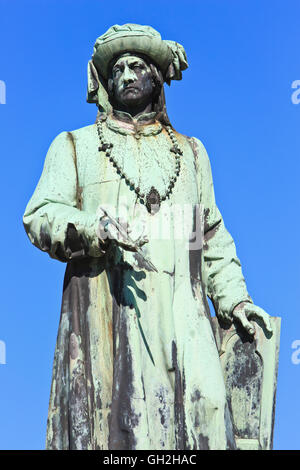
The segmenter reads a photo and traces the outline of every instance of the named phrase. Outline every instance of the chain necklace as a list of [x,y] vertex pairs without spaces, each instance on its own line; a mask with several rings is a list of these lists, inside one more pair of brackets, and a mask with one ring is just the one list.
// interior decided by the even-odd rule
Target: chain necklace
[[171,127],[172,126],[164,126],[173,144],[169,151],[175,154],[175,169],[174,174],[171,178],[168,186],[164,194],[160,195],[154,186],[151,187],[150,191],[146,194],[142,192],[138,186],[136,186],[134,180],[128,176],[115,160],[112,154],[113,144],[105,141],[104,138],[103,127],[103,123],[106,119],[106,115],[97,120],[97,128],[100,144],[98,150],[105,152],[106,156],[115,168],[120,177],[124,179],[127,185],[134,190],[139,199],[142,204],[146,204],[146,207],[149,213],[154,214],[159,210],[162,201],[163,201],[170,197],[176,181],[180,173],[181,165],[180,157],[184,154],[183,153],[179,146],[175,135]]

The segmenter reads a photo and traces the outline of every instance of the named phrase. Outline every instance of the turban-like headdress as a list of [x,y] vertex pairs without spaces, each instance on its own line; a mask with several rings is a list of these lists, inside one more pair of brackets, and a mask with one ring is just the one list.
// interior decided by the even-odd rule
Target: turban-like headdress
[[101,111],[108,112],[110,108],[107,90],[107,82],[110,65],[113,59],[125,53],[135,53],[149,58],[159,69],[163,75],[164,81],[170,85],[171,80],[181,80],[183,72],[188,66],[185,50],[181,45],[173,41],[162,40],[161,36],[156,30],[149,26],[145,26],[134,24],[126,24],[124,25],[114,25],[105,33],[96,40],[92,59],[88,64],[88,88],[87,101],[90,103],[96,103]]

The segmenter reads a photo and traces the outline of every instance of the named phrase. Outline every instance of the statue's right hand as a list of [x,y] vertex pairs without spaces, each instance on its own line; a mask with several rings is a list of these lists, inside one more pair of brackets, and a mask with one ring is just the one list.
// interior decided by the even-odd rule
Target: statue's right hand
[[[108,211],[106,208],[105,211],[97,211],[100,212],[100,217],[98,229],[97,234],[101,242],[108,245],[111,241],[116,242],[119,246],[128,251],[137,251],[137,248],[142,246],[149,241],[147,237],[143,234],[144,228],[137,233],[130,235],[132,231],[129,226],[127,222],[123,219],[113,214],[111,209]],[[120,226],[119,229],[114,223],[115,220]]]

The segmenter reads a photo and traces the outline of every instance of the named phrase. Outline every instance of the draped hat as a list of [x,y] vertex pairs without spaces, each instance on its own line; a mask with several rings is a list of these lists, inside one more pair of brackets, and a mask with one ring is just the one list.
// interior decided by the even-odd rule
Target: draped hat
[[113,60],[125,53],[136,53],[145,56],[159,68],[166,83],[170,84],[172,80],[181,80],[182,76],[182,71],[188,67],[186,55],[184,48],[176,42],[162,39],[160,34],[153,27],[134,24],[127,24],[123,25],[115,25],[109,28],[102,36],[98,37],[95,43],[92,59],[88,65],[88,92],[87,101],[91,103],[97,103],[99,107],[106,111],[109,109],[107,90],[107,81],[109,73],[109,67]]

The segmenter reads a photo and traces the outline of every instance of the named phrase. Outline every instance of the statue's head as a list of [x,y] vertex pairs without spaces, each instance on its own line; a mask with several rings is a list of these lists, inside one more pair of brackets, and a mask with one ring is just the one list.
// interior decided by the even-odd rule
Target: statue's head
[[140,105],[152,99],[154,110],[159,113],[165,113],[165,103],[163,83],[170,84],[171,80],[179,80],[183,77],[181,71],[187,68],[187,64],[185,52],[182,46],[172,41],[163,40],[158,32],[149,26],[145,26],[133,24],[126,24],[121,26],[117,25],[113,26],[104,34],[97,39],[94,48],[94,52],[88,68],[88,102],[92,102],[98,105],[100,112],[108,112],[115,103],[121,104],[124,108]]
[[109,67],[108,82],[108,92],[111,104],[119,109],[141,109],[150,103],[155,107],[160,96],[164,81],[161,70],[145,56],[138,55],[132,51],[121,55],[113,60]]

